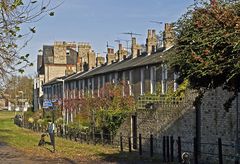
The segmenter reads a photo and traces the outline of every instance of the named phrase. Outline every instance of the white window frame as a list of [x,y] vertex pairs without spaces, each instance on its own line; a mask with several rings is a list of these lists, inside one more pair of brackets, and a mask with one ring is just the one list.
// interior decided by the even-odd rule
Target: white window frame
[[91,93],[93,98],[94,96],[94,86],[95,88],[94,84],[95,86],[94,81],[94,77],[92,77],[91,80],[91,86],[92,92]]
[[101,82],[100,76],[96,77],[98,78],[98,86],[97,84],[98,88],[98,93],[97,94],[99,98],[100,96],[100,80]]
[[91,85],[91,81],[89,77],[87,80],[87,89],[88,97],[90,95]]
[[82,90],[82,95],[84,98],[85,94],[85,80],[83,78],[82,83],[82,87],[83,85]]
[[132,90],[132,85],[133,77],[132,76],[133,70],[130,70],[129,73],[129,95],[132,96],[133,95]]
[[165,64],[163,64],[161,65],[162,69],[162,94],[166,94],[167,90],[167,84],[168,74],[167,65]]
[[125,89],[124,85],[127,85],[125,84],[126,80],[126,75],[124,70],[122,73],[123,86],[122,90],[123,88],[122,95],[125,96]]

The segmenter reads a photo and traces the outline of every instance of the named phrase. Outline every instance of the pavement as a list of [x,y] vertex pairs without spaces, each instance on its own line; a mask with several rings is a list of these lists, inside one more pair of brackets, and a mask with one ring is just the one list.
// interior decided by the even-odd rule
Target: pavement
[[117,160],[113,158],[108,158],[98,161],[94,161],[86,159],[80,159],[76,161],[66,158],[57,158],[53,159],[45,158],[41,156],[33,156],[27,155],[22,152],[19,151],[13,147],[10,146],[5,143],[0,141],[0,164],[97,164],[95,163],[102,164],[149,164],[147,163],[156,164],[160,162],[154,161],[156,162],[153,161],[137,159],[127,159],[127,155],[124,159],[124,156],[120,161],[119,159]]
[[22,153],[2,142],[0,142],[0,164],[46,164],[50,163],[50,164],[54,163],[61,164],[72,164],[76,163],[67,159],[44,159],[43,157],[39,157],[35,156],[34,157],[30,157]]

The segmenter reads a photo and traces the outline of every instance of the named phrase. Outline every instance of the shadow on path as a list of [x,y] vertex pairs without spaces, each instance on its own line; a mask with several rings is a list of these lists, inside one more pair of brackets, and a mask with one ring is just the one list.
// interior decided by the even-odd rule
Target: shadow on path
[[[34,156],[31,157],[27,156],[23,153],[10,146],[3,142],[0,142],[0,163],[3,164],[43,164],[50,163],[67,164],[75,164],[77,163],[71,160],[72,159],[65,158],[61,158],[51,159],[42,157]],[[50,151],[53,151],[49,149],[50,148],[44,147]]]
[[141,156],[140,157],[139,152],[134,152],[134,151],[130,153],[128,152],[121,152],[113,154],[98,154],[102,157],[102,161],[106,162],[107,163],[127,164],[155,164],[164,163],[157,157],[150,158],[150,157],[146,155],[145,156]]

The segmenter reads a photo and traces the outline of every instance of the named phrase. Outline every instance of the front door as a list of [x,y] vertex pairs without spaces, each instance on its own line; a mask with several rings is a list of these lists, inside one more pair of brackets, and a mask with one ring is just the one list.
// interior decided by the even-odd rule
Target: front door
[[133,149],[137,149],[137,116],[136,115],[132,115],[132,130],[133,144]]

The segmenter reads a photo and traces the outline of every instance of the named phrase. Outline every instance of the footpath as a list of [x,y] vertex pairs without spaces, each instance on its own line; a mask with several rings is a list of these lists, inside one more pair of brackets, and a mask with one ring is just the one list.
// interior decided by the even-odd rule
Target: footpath
[[50,163],[48,164],[52,163],[63,164],[73,164],[76,163],[72,161],[67,159],[45,159],[42,157],[34,156],[29,156],[20,152],[13,148],[2,142],[0,142],[0,163],[3,164],[45,164]]

